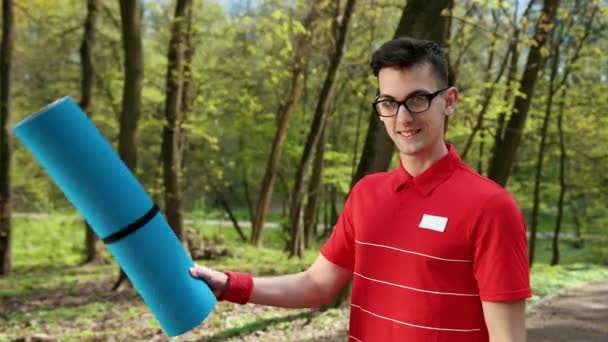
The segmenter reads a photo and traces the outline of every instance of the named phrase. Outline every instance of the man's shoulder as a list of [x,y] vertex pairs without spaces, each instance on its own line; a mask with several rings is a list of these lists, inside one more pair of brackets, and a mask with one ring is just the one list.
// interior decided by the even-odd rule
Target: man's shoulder
[[481,200],[488,200],[496,198],[506,199],[513,197],[510,193],[496,182],[480,174],[463,163],[459,169],[456,180],[462,188],[466,189],[466,193],[477,197]]
[[383,171],[379,172],[376,172],[368,174],[363,177],[358,181],[356,183],[353,187],[352,191],[365,191],[371,189],[377,189],[382,186],[390,183],[394,175],[392,174],[396,171]]

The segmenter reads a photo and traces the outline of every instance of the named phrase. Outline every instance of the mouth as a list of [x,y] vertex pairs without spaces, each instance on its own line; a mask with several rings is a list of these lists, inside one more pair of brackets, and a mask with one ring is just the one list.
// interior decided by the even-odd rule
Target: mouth
[[397,133],[402,136],[407,138],[410,137],[414,136],[420,132],[422,130],[420,129],[410,129],[406,130],[398,131]]

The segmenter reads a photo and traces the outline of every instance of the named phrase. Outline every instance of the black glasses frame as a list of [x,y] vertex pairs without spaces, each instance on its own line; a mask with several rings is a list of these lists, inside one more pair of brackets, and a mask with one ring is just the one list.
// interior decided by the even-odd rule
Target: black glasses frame
[[[397,115],[402,104],[410,113],[414,114],[421,113],[427,111],[430,107],[433,99],[439,95],[442,92],[450,88],[451,87],[446,87],[435,92],[427,94],[418,94],[412,95],[408,97],[402,101],[397,101],[394,99],[381,99],[379,100],[377,96],[372,104],[373,109],[375,110],[376,114],[382,117],[393,117]],[[413,111],[407,106],[406,102],[414,97],[420,97],[418,96],[426,97],[428,101],[428,106],[423,110]],[[382,115],[376,106],[383,102],[389,101],[397,103],[397,109],[393,115]]]

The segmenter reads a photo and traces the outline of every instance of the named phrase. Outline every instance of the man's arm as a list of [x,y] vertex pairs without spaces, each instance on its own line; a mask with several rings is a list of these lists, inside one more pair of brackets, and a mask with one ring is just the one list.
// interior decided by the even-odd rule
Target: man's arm
[[499,302],[491,302],[483,301],[482,304],[485,321],[487,326],[491,342],[523,342],[526,340],[525,313],[525,300],[517,300],[519,301]]
[[[273,277],[255,277],[250,303],[290,308],[315,308],[329,302],[348,281],[352,275],[351,271],[333,264],[320,254],[315,261],[306,271],[298,273]],[[225,291],[227,277],[224,273],[198,266],[190,272],[195,277],[205,280],[213,290],[214,294],[218,297]]]

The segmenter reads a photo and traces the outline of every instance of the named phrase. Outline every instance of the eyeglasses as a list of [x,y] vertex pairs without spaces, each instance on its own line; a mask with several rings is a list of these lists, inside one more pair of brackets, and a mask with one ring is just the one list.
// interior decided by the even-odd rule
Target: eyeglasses
[[392,117],[397,115],[400,107],[402,104],[411,114],[426,112],[430,107],[432,100],[442,92],[450,88],[448,86],[433,93],[425,94],[416,94],[409,97],[402,101],[398,101],[389,98],[381,99],[376,98],[372,104],[373,107],[377,114],[382,117]]

